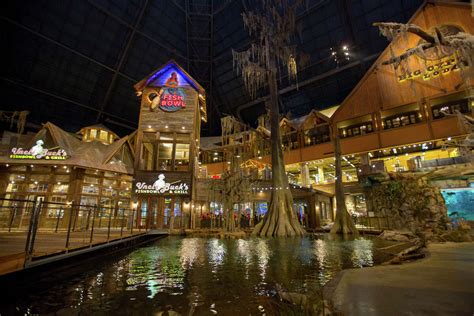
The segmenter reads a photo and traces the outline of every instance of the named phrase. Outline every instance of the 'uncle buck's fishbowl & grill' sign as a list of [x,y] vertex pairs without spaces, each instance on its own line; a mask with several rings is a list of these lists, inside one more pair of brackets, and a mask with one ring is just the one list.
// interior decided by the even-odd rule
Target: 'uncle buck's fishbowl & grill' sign
[[15,148],[17,147],[11,149],[10,159],[29,159],[38,160],[42,159],[49,160],[64,160],[68,158],[66,151],[62,149],[58,148],[52,148],[48,149],[43,147],[44,143],[42,140],[38,140],[34,146],[29,150],[21,148]]
[[190,195],[190,184],[186,176],[182,179],[176,178],[176,175],[170,174],[166,175],[162,173],[158,175],[136,175],[137,178],[134,183],[134,193],[137,194],[167,195]]

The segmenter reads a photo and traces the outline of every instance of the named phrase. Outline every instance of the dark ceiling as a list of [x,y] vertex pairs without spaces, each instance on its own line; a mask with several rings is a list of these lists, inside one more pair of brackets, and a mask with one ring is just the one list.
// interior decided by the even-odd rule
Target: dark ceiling
[[[203,126],[203,135],[218,135],[221,115],[232,114],[251,124],[255,123],[257,115],[264,112],[263,98],[251,99],[244,89],[242,79],[233,72],[231,49],[241,50],[248,47],[250,40],[244,29],[240,13],[252,7],[253,0],[51,0],[17,1],[9,0],[2,11],[1,24],[4,56],[1,77],[2,111],[30,111],[28,118],[31,127],[50,121],[69,131],[74,132],[87,125],[101,122],[122,135],[132,132],[138,122],[139,100],[134,94],[133,85],[172,57],[207,89],[209,123]],[[298,72],[298,84],[284,80],[280,83],[281,95],[281,111],[298,117],[314,109],[321,109],[340,103],[356,84],[388,43],[371,24],[376,21],[406,22],[421,4],[422,0],[307,0],[297,17],[299,49],[310,56],[309,64]],[[342,46],[347,46],[350,60],[344,58]],[[338,62],[334,61],[331,51],[336,51],[340,57]],[[1,127],[9,128],[4,121]]]

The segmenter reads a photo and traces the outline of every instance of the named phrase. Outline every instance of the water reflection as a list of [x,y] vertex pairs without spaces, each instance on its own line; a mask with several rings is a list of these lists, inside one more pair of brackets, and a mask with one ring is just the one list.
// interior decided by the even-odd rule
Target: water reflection
[[39,287],[18,293],[12,292],[10,301],[0,306],[0,314],[30,313],[101,314],[107,313],[124,314],[158,314],[164,311],[190,315],[227,314],[261,314],[268,311],[269,304],[277,283],[291,291],[310,293],[318,289],[343,268],[370,266],[382,260],[375,248],[385,246],[369,239],[343,240],[326,238],[260,239],[245,239],[233,240],[169,237],[120,257],[111,257],[101,263],[82,267],[83,271],[75,276],[59,274],[54,282],[49,279]]

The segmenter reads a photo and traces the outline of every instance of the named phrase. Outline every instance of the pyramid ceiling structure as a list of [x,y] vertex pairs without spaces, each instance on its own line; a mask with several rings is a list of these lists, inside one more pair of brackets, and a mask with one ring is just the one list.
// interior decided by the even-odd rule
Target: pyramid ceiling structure
[[[127,0],[99,0],[69,1],[9,1],[2,12],[1,24],[4,41],[1,86],[3,111],[29,111],[27,129],[39,129],[42,123],[49,121],[70,132],[77,132],[82,126],[103,124],[121,136],[129,134],[138,126],[139,100],[134,91],[133,85],[172,58],[206,90],[208,109],[208,123],[203,126],[203,135],[218,135],[220,131],[220,117],[230,113],[250,124],[255,124],[258,115],[264,112],[264,92],[254,101],[244,89],[242,80],[232,69],[232,49],[241,50],[249,47],[250,39],[243,26],[241,12],[252,8],[254,0]],[[281,111],[289,117],[297,117],[307,114],[313,109],[324,109],[339,103],[347,96],[388,43],[371,24],[377,21],[407,22],[423,2],[419,0],[307,0],[297,14],[298,34],[298,48],[310,56],[307,66],[298,71],[298,84],[283,79],[280,85]],[[9,129],[10,124],[3,120],[1,129]],[[349,51],[349,59],[345,58],[344,51]],[[336,62],[333,51],[340,56]]]

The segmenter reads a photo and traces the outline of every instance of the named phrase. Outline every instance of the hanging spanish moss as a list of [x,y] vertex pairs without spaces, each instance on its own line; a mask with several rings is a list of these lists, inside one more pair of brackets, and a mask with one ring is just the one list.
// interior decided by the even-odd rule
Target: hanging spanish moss
[[293,208],[293,200],[289,186],[283,159],[282,142],[280,134],[277,78],[281,78],[281,69],[286,68],[286,74],[290,80],[295,79],[297,75],[297,67],[295,46],[291,43],[296,31],[295,16],[296,8],[303,2],[299,0],[290,2],[285,0],[260,0],[254,7],[254,11],[244,12],[242,16],[245,28],[253,39],[253,43],[248,50],[241,52],[232,51],[235,71],[242,76],[246,88],[252,98],[256,98],[257,92],[263,88],[268,88],[270,98],[267,103],[270,115],[272,170],[272,187],[270,206],[264,218],[254,229],[253,234],[260,236],[269,236],[280,237],[301,236],[305,233],[298,220]]

